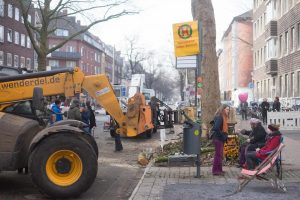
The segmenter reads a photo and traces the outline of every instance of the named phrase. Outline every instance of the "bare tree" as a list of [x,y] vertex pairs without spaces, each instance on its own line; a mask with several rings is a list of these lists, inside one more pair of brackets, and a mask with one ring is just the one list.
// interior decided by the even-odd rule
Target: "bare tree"
[[174,80],[170,79],[169,73],[165,71],[160,71],[159,76],[158,76],[153,84],[153,88],[154,90],[159,92],[163,94],[163,99],[161,100],[165,100],[171,98],[173,94],[176,83]]
[[145,71],[143,67],[142,62],[146,60],[148,56],[145,54],[143,49],[139,47],[138,46],[138,40],[137,36],[134,36],[130,38],[128,37],[126,38],[127,46],[126,52],[125,55],[129,63],[130,73],[129,71],[128,76],[139,73],[144,73]]
[[[69,41],[83,33],[84,33],[97,24],[125,15],[137,13],[132,11],[116,9],[126,4],[129,0],[18,0],[21,9],[25,27],[34,49],[38,56],[38,71],[46,71],[46,56],[57,49],[59,49]],[[63,21],[69,27],[73,25],[70,20],[72,16],[77,16],[79,15],[89,23],[85,26],[79,26],[73,27],[74,33],[64,38],[65,39],[56,45],[56,46],[49,48],[47,40],[49,36],[55,33],[56,27],[59,21]],[[33,24],[28,21],[29,11],[34,8],[37,12],[39,17],[39,24]],[[94,17],[90,12],[96,12],[98,17]],[[67,10],[69,12],[63,12]]]
[[203,55],[202,63],[203,87],[203,94],[201,95],[202,105],[202,121],[205,125],[209,125],[209,123],[213,118],[217,108],[220,104],[220,92],[219,83],[218,66],[218,62],[216,52],[216,27],[215,22],[214,11],[211,0],[192,0],[191,3],[193,18],[199,21],[203,28],[202,39],[202,57]]
[[185,74],[186,74],[184,69],[176,69],[176,63],[174,56],[169,55],[171,56],[169,56],[170,62],[173,68],[177,70],[177,71],[179,75],[179,81],[180,91],[180,95],[181,101],[184,101],[184,94],[185,78]]

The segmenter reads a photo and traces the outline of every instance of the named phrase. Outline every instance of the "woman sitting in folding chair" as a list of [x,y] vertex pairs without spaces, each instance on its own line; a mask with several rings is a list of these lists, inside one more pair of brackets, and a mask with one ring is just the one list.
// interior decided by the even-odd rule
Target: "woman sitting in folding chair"
[[274,124],[270,124],[269,126],[268,124],[268,134],[266,144],[261,149],[257,148],[256,151],[248,151],[246,154],[246,160],[247,168],[251,170],[254,169],[257,164],[261,161],[268,157],[269,154],[280,145],[281,141],[281,134],[279,130],[279,125]]

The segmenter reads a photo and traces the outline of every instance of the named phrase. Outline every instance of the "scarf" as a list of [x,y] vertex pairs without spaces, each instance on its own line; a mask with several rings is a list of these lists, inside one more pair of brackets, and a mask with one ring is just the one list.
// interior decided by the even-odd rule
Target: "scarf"
[[227,134],[228,134],[228,117],[225,113],[224,111],[222,115],[223,119],[223,124],[222,131]]

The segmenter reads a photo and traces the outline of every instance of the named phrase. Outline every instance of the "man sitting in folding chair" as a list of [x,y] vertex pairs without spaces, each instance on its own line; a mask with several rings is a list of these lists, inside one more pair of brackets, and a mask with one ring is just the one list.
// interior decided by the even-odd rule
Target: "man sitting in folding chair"
[[[286,191],[285,186],[279,182],[277,178],[281,179],[281,151],[284,146],[282,143],[282,138],[281,134],[279,130],[279,125],[271,124],[268,127],[268,135],[266,145],[260,149],[256,149],[256,151],[247,152],[246,157],[247,169],[244,169],[241,171],[242,177],[239,178],[244,180],[239,183],[239,187],[237,192],[240,192],[249,182],[255,178],[260,179],[266,180],[271,180],[273,185],[277,188]],[[267,175],[270,171],[274,176],[269,179],[263,175]],[[272,169],[276,164],[276,172]],[[259,165],[256,167],[254,166]]]

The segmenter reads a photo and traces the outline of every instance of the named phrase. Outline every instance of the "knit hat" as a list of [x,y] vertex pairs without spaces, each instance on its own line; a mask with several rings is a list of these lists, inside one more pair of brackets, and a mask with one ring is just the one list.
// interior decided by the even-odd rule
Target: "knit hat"
[[280,126],[281,125],[275,124],[270,124],[269,126],[268,124],[268,129],[272,131],[273,132],[274,131],[278,131]]
[[251,118],[250,120],[250,124],[256,124],[261,122],[259,119],[255,118]]

